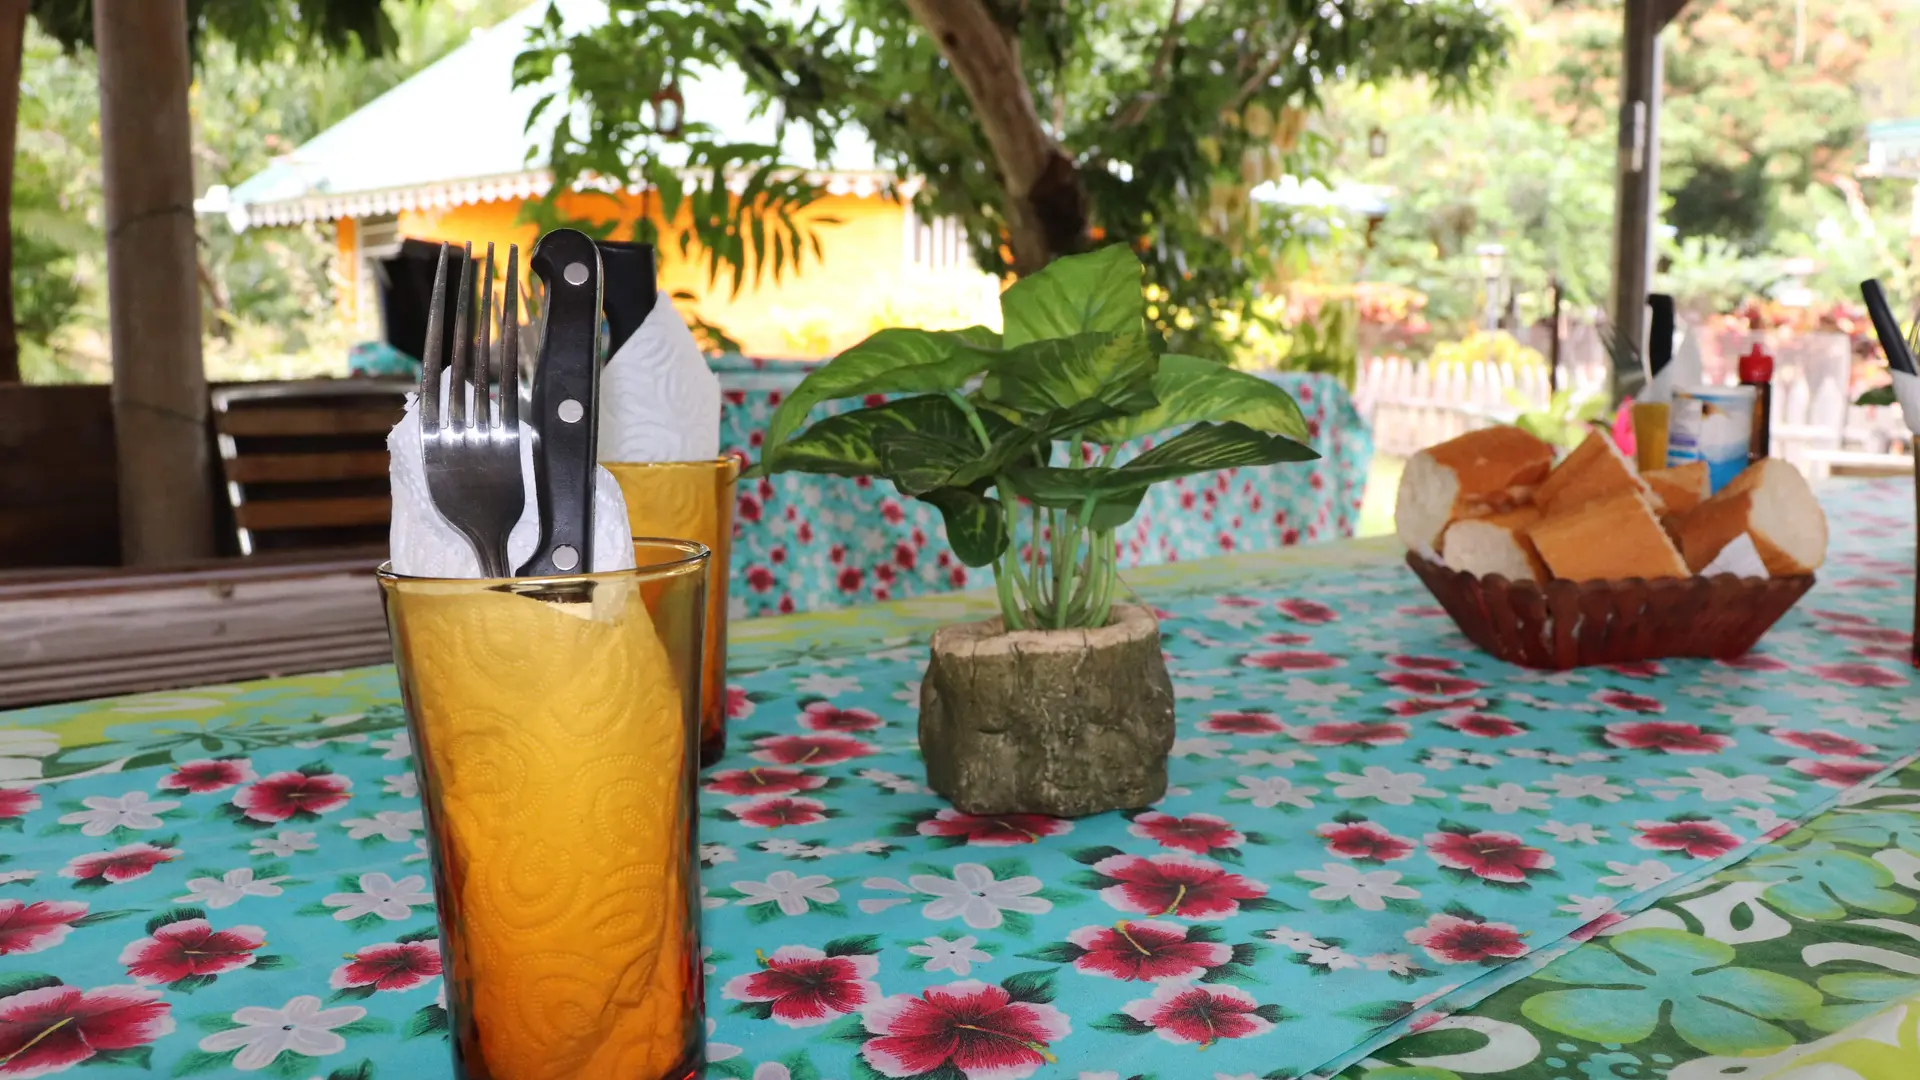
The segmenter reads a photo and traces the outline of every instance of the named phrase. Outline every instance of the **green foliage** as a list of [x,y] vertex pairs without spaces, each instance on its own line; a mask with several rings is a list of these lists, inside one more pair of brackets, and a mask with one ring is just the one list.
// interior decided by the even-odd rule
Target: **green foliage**
[[[1551,444],[1569,449],[1576,447],[1593,431],[1593,425],[1604,421],[1609,410],[1606,395],[1594,395],[1576,399],[1569,389],[1554,393],[1547,410],[1522,412],[1515,420],[1516,426]],[[1515,404],[1524,405],[1524,400],[1517,395],[1512,398]]]
[[1330,374],[1351,390],[1355,384],[1359,367],[1358,320],[1353,304],[1346,302],[1326,302],[1321,305],[1316,314],[1302,319],[1290,328],[1290,346],[1279,366],[1284,370]]
[[[775,413],[755,474],[798,471],[888,478],[902,494],[928,502],[941,512],[955,554],[968,566],[993,565],[1005,622],[1011,629],[1101,626],[1108,620],[1116,589],[1114,530],[1129,521],[1152,483],[1219,469],[1313,459],[1304,422],[1292,398],[1267,381],[1197,358],[1156,352],[1147,342],[1140,262],[1123,244],[1056,261],[1002,295],[1005,334],[886,329],[811,373]],[[800,430],[812,408],[824,402],[889,393],[913,395],[829,417]],[[1115,463],[1123,442],[1185,427],[1123,463]],[[1025,537],[1016,535],[1022,500],[1027,504]]]

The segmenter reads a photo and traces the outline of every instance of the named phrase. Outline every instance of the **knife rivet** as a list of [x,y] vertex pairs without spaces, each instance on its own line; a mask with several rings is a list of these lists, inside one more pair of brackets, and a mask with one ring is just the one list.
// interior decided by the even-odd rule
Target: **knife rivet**
[[578,552],[572,545],[559,545],[553,552],[552,561],[556,568],[562,571],[572,571],[578,564]]
[[589,274],[588,267],[584,263],[577,262],[569,264],[564,270],[563,275],[565,281],[572,285],[581,285],[587,281]]
[[570,424],[579,422],[584,414],[584,408],[578,400],[568,399],[561,402],[557,408],[557,416],[562,422]]

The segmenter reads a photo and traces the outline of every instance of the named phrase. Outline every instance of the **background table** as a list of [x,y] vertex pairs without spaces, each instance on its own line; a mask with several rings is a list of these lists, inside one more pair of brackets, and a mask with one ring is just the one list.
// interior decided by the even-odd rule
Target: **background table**
[[[742,625],[735,644],[735,753],[707,776],[703,826],[713,1074],[744,1078],[941,1076],[937,1048],[901,1035],[940,1006],[973,1008],[971,1029],[1002,1030],[970,1077],[1280,1076],[1357,1057],[1369,1078],[1720,1076],[1711,1053],[1861,1043],[1855,1020],[1902,1030],[1920,956],[1911,780],[1857,792],[1907,759],[1920,736],[1904,653],[1913,524],[1894,488],[1858,487],[1832,502],[1837,552],[1825,580],[1749,660],[1527,675],[1474,656],[1445,625],[1386,544],[1332,545],[1137,571],[1130,579],[1163,612],[1183,721],[1169,799],[1152,813],[1066,821],[958,817],[920,789],[910,721],[923,633],[983,604],[963,595]],[[160,1075],[262,1068],[298,1080],[377,1061],[380,1070],[447,1076],[433,930],[405,737],[389,671],[371,670],[42,709],[0,717],[0,777],[66,776],[0,807],[19,832],[2,834],[0,1032],[79,1031],[92,1043],[41,1041],[81,1065],[149,1062]],[[836,997],[797,995],[779,976],[805,963],[832,978]],[[1853,804],[1765,844],[1842,795]],[[1657,900],[1640,924],[1616,924],[1619,913]],[[212,967],[183,968],[184,936]],[[1437,1017],[1490,993],[1476,1013]]]
[[[786,473],[766,480],[742,482],[737,503],[730,597],[735,617],[821,610],[951,591],[981,583],[949,555],[939,514],[924,503],[898,496],[889,483]],[[1307,464],[1231,470],[1154,487],[1122,536],[1125,566],[1150,565],[1353,536],[1373,451],[1371,434],[1345,389],[1330,375],[1274,374],[1268,378],[1289,391],[1299,403],[1323,459]],[[726,356],[711,361],[723,385],[722,446],[758,459],[761,434],[777,405],[816,364]],[[848,405],[822,405],[815,418],[843,411]]]

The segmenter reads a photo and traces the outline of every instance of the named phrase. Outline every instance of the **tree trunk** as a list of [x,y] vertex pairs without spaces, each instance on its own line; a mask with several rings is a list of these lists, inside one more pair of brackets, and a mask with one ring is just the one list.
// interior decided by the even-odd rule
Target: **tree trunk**
[[1083,248],[1088,224],[1085,192],[1073,159],[1045,130],[1022,70],[1016,37],[994,19],[982,0],[905,0],[906,6],[933,37],[967,95],[993,155],[1007,198],[1008,238],[1016,271],[1024,274],[1040,269],[1055,257]]
[[101,97],[101,136],[122,554],[128,565],[154,565],[213,556],[213,479],[210,474],[207,390],[202,366],[189,107],[190,68],[185,0],[96,0],[93,11]]
[[0,383],[20,381],[19,351],[12,288],[12,249],[11,210],[24,35],[29,5],[28,0],[0,0]]

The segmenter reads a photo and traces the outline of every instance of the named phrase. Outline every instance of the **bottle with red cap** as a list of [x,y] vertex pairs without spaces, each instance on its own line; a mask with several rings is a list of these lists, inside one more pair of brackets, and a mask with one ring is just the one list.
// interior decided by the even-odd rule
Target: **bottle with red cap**
[[1759,343],[1755,341],[1749,353],[1738,359],[1738,381],[1742,385],[1755,387],[1755,395],[1752,432],[1748,457],[1750,463],[1770,455],[1771,383],[1774,370],[1774,358],[1763,350]]

